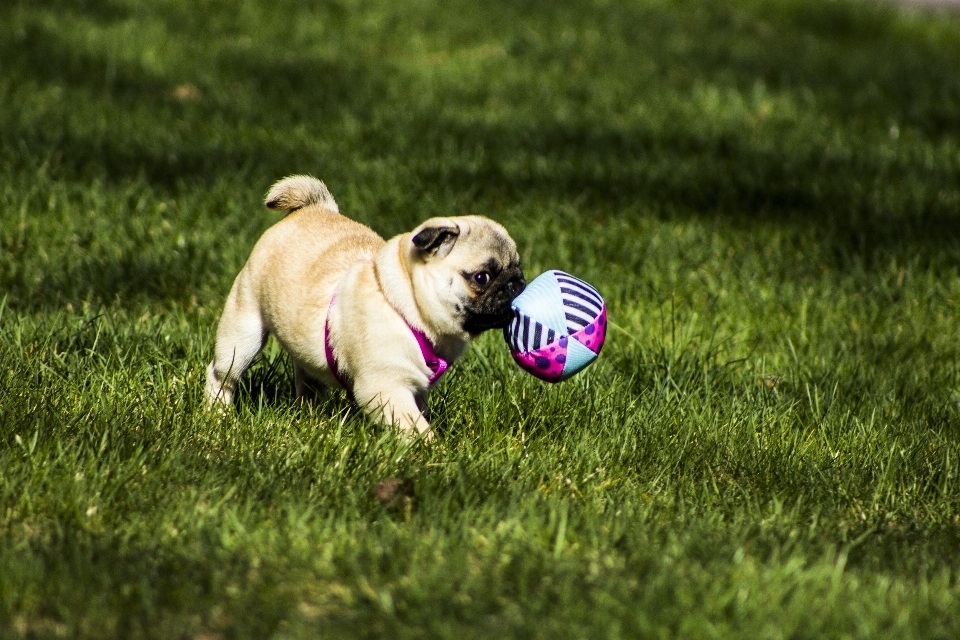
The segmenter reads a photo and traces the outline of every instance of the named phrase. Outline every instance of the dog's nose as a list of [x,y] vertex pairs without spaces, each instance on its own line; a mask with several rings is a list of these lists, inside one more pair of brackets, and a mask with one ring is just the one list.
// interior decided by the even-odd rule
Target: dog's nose
[[511,301],[519,295],[524,289],[526,284],[522,275],[519,275],[509,281],[506,287],[507,293]]

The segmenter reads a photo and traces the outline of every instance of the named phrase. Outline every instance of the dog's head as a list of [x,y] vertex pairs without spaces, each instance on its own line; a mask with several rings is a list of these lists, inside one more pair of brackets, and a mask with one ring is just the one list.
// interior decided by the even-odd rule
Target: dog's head
[[511,302],[523,290],[525,283],[515,242],[500,224],[480,215],[448,218],[433,218],[420,225],[407,238],[410,276],[418,306],[425,319],[441,334],[466,333],[471,339],[486,330],[505,327],[512,317]]

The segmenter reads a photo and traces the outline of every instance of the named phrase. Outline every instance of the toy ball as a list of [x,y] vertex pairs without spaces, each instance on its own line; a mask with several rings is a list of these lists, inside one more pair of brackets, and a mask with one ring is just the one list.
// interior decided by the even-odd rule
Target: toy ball
[[537,276],[512,303],[514,317],[503,332],[514,359],[521,368],[539,379],[553,383],[568,379],[586,367],[597,358],[604,343],[607,323],[605,302],[596,289],[585,282],[562,271],[552,270]]

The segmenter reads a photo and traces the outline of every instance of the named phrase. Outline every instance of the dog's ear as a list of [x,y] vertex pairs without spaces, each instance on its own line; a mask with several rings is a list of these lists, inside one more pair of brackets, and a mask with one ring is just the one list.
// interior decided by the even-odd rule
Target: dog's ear
[[435,257],[442,258],[449,254],[455,244],[460,233],[460,229],[455,225],[446,225],[428,226],[416,232],[411,241],[424,258]]

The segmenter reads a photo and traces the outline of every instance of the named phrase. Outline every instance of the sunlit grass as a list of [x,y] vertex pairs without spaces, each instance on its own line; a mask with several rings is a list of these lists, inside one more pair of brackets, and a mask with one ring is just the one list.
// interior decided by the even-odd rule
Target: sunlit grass
[[[956,16],[840,2],[640,3],[226,2],[48,1],[0,8],[0,635],[13,637],[168,638],[432,637],[951,638],[959,633],[960,459],[960,22]],[[362,418],[342,396],[302,408],[293,401],[291,364],[273,342],[247,375],[235,412],[210,415],[201,405],[202,380],[224,296],[258,236],[278,218],[260,204],[269,184],[290,173],[311,173],[327,181],[343,211],[389,237],[433,215],[481,213],[503,221],[518,243],[528,278],[548,268],[562,268],[595,283],[610,303],[611,332],[602,356],[586,373],[558,386],[540,384],[513,365],[500,335],[485,335],[431,398],[436,444],[412,448]],[[413,503],[386,508],[373,491],[385,477],[413,480]]]

